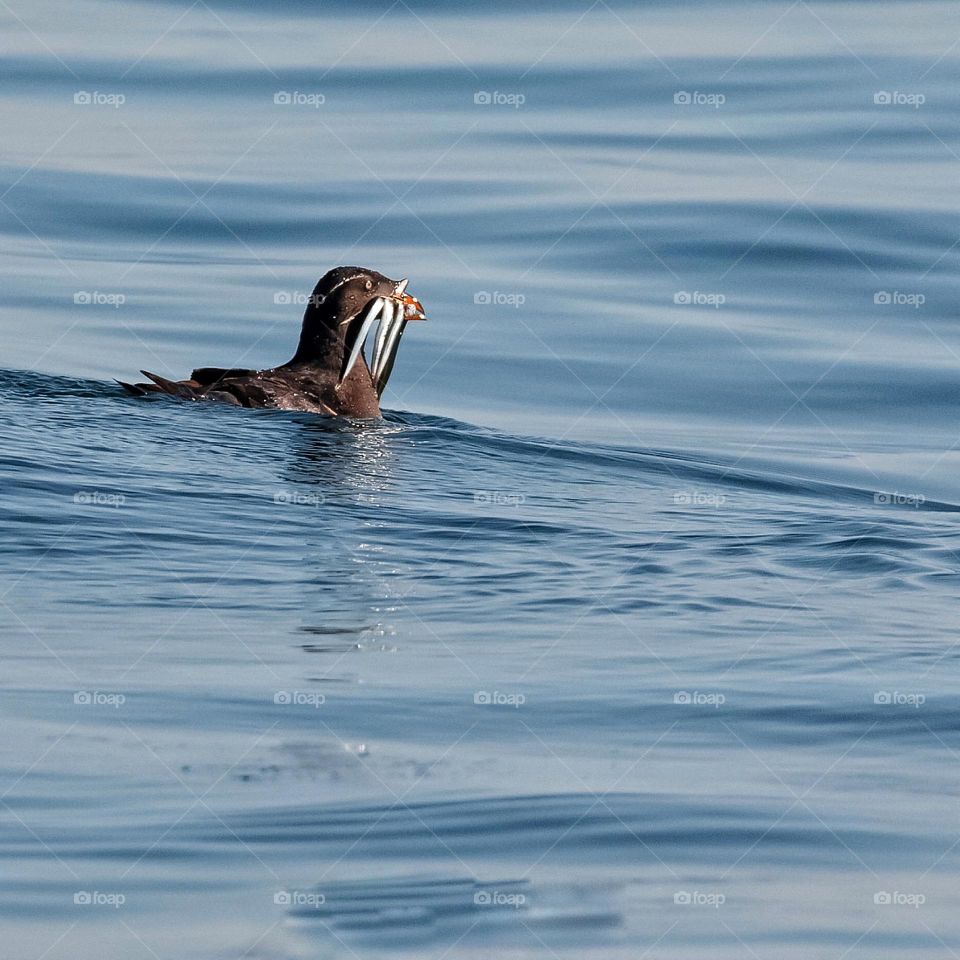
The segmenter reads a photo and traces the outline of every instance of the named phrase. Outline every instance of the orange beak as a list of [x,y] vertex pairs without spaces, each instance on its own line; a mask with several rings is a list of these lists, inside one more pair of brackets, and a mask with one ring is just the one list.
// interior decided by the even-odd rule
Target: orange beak
[[418,299],[407,293],[402,293],[396,298],[402,306],[402,319],[407,320],[427,320],[422,304]]

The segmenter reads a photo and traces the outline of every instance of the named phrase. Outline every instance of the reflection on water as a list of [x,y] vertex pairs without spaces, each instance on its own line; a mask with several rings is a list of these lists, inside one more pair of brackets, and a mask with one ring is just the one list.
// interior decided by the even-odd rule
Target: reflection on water
[[400,432],[399,428],[377,421],[349,421],[339,418],[304,417],[297,423],[298,435],[290,445],[288,466],[284,474],[291,482],[322,485],[331,496],[342,490],[348,496],[363,492],[372,496],[386,487],[391,479],[391,470],[395,465],[395,457],[391,445],[392,436]]

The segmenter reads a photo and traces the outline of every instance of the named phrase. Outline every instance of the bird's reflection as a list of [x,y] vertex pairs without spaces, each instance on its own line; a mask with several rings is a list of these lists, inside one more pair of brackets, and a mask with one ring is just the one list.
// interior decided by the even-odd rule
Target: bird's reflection
[[283,477],[291,482],[322,485],[331,497],[342,494],[354,500],[358,494],[375,495],[388,489],[394,479],[393,472],[396,465],[396,437],[405,430],[402,424],[379,421],[356,421],[339,418],[312,417],[298,422],[291,446],[291,456]]
[[393,626],[390,619],[402,601],[404,575],[394,545],[397,530],[391,501],[401,470],[403,424],[314,417],[297,421],[291,434],[288,459],[281,472],[283,479],[295,485],[310,485],[321,501],[316,511],[304,511],[305,524],[297,531],[303,536],[304,561],[311,572],[301,598],[302,624],[296,641],[303,651],[312,655],[337,652],[341,657],[347,650],[392,649]]

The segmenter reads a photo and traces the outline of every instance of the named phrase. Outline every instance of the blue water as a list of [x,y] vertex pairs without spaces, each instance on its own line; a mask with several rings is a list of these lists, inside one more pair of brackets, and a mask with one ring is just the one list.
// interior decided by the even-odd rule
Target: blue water
[[[960,17],[946,2],[622,4],[284,3],[8,0],[0,5],[0,319],[4,330],[0,380],[0,880],[5,956],[14,960],[412,958],[951,958],[960,952],[956,605],[960,591],[956,169]],[[432,319],[407,333],[377,424],[125,396],[113,382],[144,367],[173,378],[200,364],[268,366],[290,357],[305,296],[326,268],[353,262],[405,277]]]

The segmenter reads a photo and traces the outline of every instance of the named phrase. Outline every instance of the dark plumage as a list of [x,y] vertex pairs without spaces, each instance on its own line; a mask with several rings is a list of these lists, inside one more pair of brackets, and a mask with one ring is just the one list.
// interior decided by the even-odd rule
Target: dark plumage
[[[294,357],[283,365],[265,370],[207,367],[195,369],[188,380],[172,381],[143,370],[150,383],[119,383],[132,394],[162,393],[190,400],[214,400],[246,407],[262,407],[366,418],[380,415],[379,400],[391,372],[400,337],[408,319],[424,319],[421,303],[405,292],[406,281],[393,281],[375,271],[357,267],[338,267],[328,272],[317,283],[304,314],[299,343]],[[361,346],[374,322],[381,320],[370,370]]]

